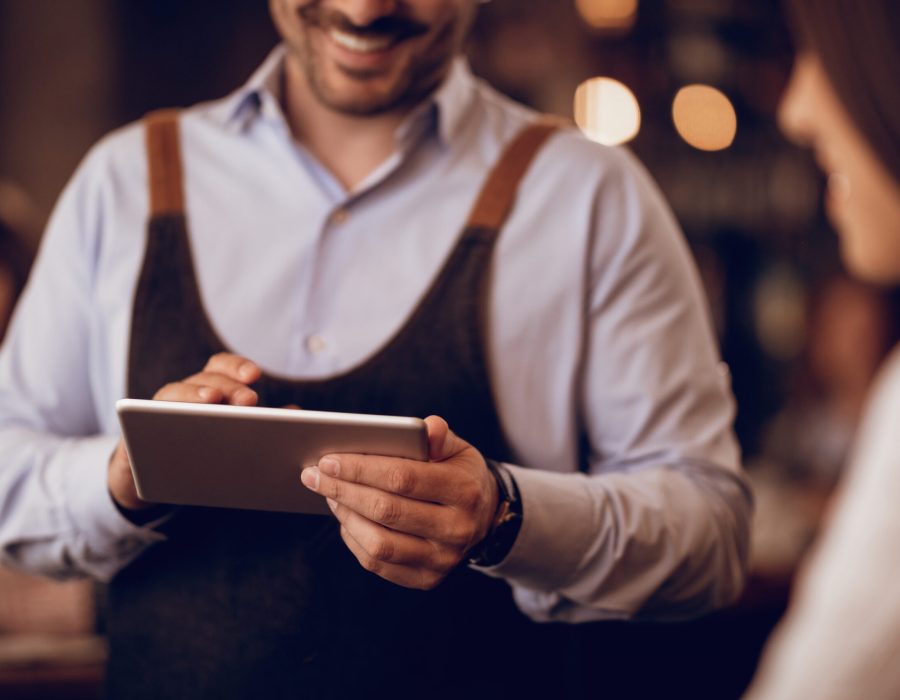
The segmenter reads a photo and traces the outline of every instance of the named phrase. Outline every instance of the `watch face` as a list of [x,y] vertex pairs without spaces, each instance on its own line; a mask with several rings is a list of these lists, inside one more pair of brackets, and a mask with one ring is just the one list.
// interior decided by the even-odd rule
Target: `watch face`
[[512,504],[510,500],[502,501],[495,517],[492,530],[495,530],[502,525],[517,517],[517,515],[512,508]]

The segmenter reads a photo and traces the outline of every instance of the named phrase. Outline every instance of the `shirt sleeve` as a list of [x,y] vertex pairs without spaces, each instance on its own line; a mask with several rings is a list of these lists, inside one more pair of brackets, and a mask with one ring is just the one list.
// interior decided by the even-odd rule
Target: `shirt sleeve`
[[150,527],[135,527],[117,511],[107,489],[107,466],[119,437],[101,434],[91,387],[92,297],[102,217],[98,184],[103,158],[96,151],[88,157],[65,190],[51,218],[28,283],[15,312],[0,354],[0,562],[9,566],[57,577],[88,575],[104,581],[161,536]]
[[879,700],[900,697],[900,594],[897,583],[900,578],[900,555],[897,544],[900,539],[900,438],[897,431],[897,417],[900,413],[900,355],[895,351],[863,424],[846,483],[841,487],[831,521],[798,579],[790,609],[769,644],[747,698],[773,700],[801,698],[828,700],[853,697]]
[[510,465],[523,499],[523,525],[507,559],[484,572],[509,580],[521,608],[535,619],[569,621],[634,618],[675,619],[698,614],[732,602],[740,593],[745,578],[752,499],[740,473],[739,454],[732,430],[734,410],[728,371],[718,357],[706,303],[687,248],[674,220],[656,188],[636,162],[622,150],[608,153],[616,166],[599,189],[593,221],[591,262],[585,283],[583,357],[575,385],[585,466],[579,474],[561,468],[535,469]]

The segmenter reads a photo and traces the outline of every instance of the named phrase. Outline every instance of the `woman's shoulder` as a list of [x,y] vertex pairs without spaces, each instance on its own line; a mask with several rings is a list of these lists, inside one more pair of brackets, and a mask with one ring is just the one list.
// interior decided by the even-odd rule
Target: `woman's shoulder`
[[892,491],[895,498],[894,488],[900,489],[900,344],[889,356],[880,370],[872,391],[864,419],[857,435],[853,467],[857,481],[868,484],[878,492]]
[[900,344],[898,344],[888,356],[878,374],[870,401],[870,405],[866,420],[867,423],[878,423],[886,422],[885,428],[890,428],[890,432],[894,433],[896,440],[900,440],[900,389]]

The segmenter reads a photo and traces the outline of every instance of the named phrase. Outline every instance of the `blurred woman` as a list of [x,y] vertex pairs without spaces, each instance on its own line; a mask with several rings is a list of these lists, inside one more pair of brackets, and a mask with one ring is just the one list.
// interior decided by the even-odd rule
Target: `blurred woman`
[[[752,699],[900,698],[900,351],[896,347],[885,363],[867,407],[850,468],[826,530],[799,579],[789,612],[770,644],[749,695]],[[900,87],[895,76],[900,62],[900,2],[893,0],[792,0],[791,5],[799,47],[793,73],[780,109],[780,124],[789,137],[812,148],[828,178],[827,211],[841,239],[842,256],[849,270],[861,279],[882,284],[900,283]]]

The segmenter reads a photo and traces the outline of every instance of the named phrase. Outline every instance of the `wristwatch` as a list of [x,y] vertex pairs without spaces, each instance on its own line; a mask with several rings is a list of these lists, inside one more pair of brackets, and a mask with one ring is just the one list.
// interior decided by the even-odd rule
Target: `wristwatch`
[[504,559],[512,548],[521,527],[523,516],[523,506],[517,485],[510,471],[501,463],[491,459],[485,459],[487,466],[494,477],[498,487],[498,504],[491,526],[485,539],[469,552],[468,561],[471,565],[485,567],[497,565]]

